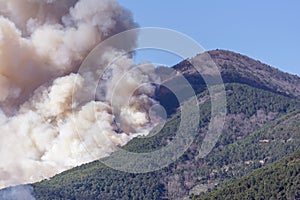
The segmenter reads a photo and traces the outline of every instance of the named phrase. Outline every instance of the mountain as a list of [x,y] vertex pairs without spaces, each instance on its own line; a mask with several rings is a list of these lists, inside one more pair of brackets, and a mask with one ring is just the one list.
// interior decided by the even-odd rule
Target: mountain
[[201,66],[201,62],[209,56],[217,66],[222,76],[224,83],[238,82],[249,85],[254,87],[272,91],[273,92],[278,93],[292,97],[300,97],[300,86],[299,77],[295,75],[291,75],[283,72],[275,68],[269,66],[258,61],[252,59],[246,56],[229,51],[223,50],[215,50],[202,54],[196,56],[196,57],[184,61],[173,67],[179,71],[183,74],[195,75],[196,73],[194,67],[191,67],[191,64],[197,66]]
[[238,199],[236,200],[246,199],[300,199],[300,151],[296,151],[296,152],[289,156],[273,164],[258,170],[244,177],[239,179],[220,189],[209,193],[201,197],[199,199],[221,199],[219,200],[228,199]]
[[[171,68],[161,67],[157,69],[165,85],[171,85],[175,91],[163,86],[157,91],[156,98],[167,109],[168,119],[164,126],[158,133],[154,134],[159,127],[154,128],[148,137],[135,138],[122,148],[132,152],[152,152],[168,144],[176,139],[176,133],[179,128],[182,105],[173,93],[180,92],[184,93],[184,103],[188,105],[192,97],[186,92],[188,86],[178,79],[178,74],[183,75],[195,92],[199,106],[199,122],[195,120],[193,114],[187,115],[185,120],[191,123],[196,123],[195,138],[185,153],[173,163],[157,171],[146,173],[128,173],[115,170],[106,166],[100,161],[95,161],[66,171],[51,178],[32,185],[34,196],[38,199],[183,199],[202,194],[215,188],[222,188],[240,178],[247,175],[260,168],[267,167],[298,150],[300,142],[300,78],[294,75],[287,74],[253,59],[233,52],[222,50],[213,50],[183,61]],[[226,93],[227,113],[223,131],[212,151],[204,159],[198,156],[203,141],[208,132],[208,127],[211,115],[211,98],[204,79],[214,80],[214,75],[207,74],[203,66],[209,64],[213,60],[221,73]],[[200,75],[193,66],[197,67],[201,71]],[[211,83],[217,85],[221,83],[212,81]],[[127,167],[131,167],[130,162]]]
[[[203,77],[206,76],[205,71],[201,66],[216,65],[221,74],[224,83],[239,83],[248,85],[257,88],[273,92],[274,93],[293,98],[300,98],[300,82],[298,76],[289,74],[255,60],[243,55],[225,50],[213,50],[198,55],[193,58],[182,61],[173,67],[173,69],[180,73],[189,81],[196,93],[203,92],[206,88],[206,84]],[[162,89],[158,95],[159,99],[169,113],[173,112],[175,108],[179,106],[174,97],[166,91]],[[176,78],[171,79],[172,84],[176,84]],[[184,90],[183,86],[178,86],[180,90]],[[201,75],[194,66],[201,70]],[[170,98],[173,99],[171,105],[170,104]]]

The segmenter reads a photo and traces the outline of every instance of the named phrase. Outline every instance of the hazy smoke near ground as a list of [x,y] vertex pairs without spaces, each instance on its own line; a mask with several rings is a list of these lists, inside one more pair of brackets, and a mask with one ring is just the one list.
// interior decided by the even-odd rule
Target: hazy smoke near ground
[[[157,81],[152,65],[136,66],[128,55],[120,50],[111,48],[104,52],[99,59],[99,68],[103,67],[115,57],[119,57],[100,80],[90,72],[91,76],[86,76],[76,73],[85,56],[100,42],[113,35],[124,30],[136,27],[129,12],[121,7],[113,0],[0,0],[0,151],[0,187],[37,181],[51,176],[62,171],[89,161],[109,155],[118,146],[123,145],[135,136],[146,133],[151,124],[148,114],[149,107],[157,103],[151,98],[155,88],[149,83]],[[91,93],[88,82],[98,82],[99,86],[95,94],[96,100],[84,101],[86,91]],[[73,97],[74,88],[78,91],[75,99]]]
[[3,200],[35,200],[35,198],[32,194],[33,192],[33,188],[30,186],[24,186],[22,185],[20,186],[8,188],[2,191],[1,191],[0,195],[0,199]]

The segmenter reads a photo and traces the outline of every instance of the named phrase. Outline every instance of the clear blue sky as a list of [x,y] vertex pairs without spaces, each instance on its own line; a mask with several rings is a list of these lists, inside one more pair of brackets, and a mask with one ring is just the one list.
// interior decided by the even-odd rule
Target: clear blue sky
[[[244,54],[287,72],[300,75],[300,0],[290,0],[286,1],[280,0],[253,0],[249,1],[235,0],[218,1],[216,0],[188,0],[184,1],[174,0],[145,0],[141,1],[137,0],[119,0],[120,4],[132,11],[135,21],[142,27],[161,27],[173,29],[183,33],[194,39],[207,50],[216,49],[225,49]],[[165,64],[172,64],[172,56],[166,56],[159,61]],[[143,58],[152,54],[144,53]]]

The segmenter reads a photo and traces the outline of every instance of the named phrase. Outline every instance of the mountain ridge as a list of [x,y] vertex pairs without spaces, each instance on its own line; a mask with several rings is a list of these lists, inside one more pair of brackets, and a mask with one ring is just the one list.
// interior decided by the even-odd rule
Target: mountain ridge
[[[188,64],[189,63],[192,65],[198,65],[197,60],[209,59],[207,58],[203,58],[209,56],[218,68],[225,83],[230,81],[234,78],[236,78],[236,81],[244,81],[242,80],[237,80],[237,78],[245,78],[244,83],[251,84],[251,80],[252,81],[260,86],[263,86],[263,84],[267,84],[267,87],[263,89],[270,89],[277,92],[299,98],[300,96],[300,77],[284,72],[280,71],[280,70],[241,54],[226,50],[213,50],[202,53],[204,54],[199,54],[193,58],[185,60],[172,67],[179,71],[183,74],[191,73],[187,70],[185,70],[187,65],[189,69],[195,69]],[[231,77],[233,72],[237,77]],[[269,85],[270,81],[275,85]],[[192,71],[194,73],[196,72]]]

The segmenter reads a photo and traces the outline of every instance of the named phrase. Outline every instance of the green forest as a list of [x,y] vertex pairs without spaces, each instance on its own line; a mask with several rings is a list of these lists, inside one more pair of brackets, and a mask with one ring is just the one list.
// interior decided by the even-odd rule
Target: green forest
[[296,151],[296,152],[285,158],[275,163],[265,167],[257,170],[250,174],[229,184],[218,190],[213,191],[201,197],[202,198],[193,197],[193,199],[201,200],[218,199],[222,200],[227,199],[238,199],[236,200],[245,199],[270,199],[274,200],[281,199],[300,199],[300,151]]

